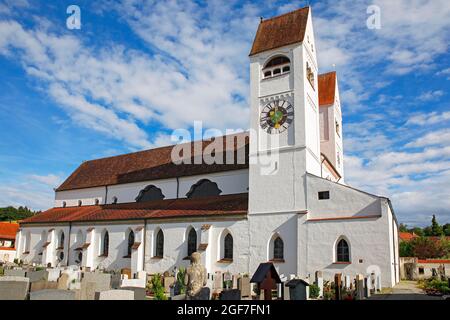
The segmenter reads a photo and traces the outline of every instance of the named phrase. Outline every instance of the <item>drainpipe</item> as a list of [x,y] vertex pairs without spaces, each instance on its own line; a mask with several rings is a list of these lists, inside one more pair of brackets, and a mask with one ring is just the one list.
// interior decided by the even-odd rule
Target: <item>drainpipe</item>
[[67,248],[68,246],[67,259],[67,266],[71,265],[70,264],[70,250],[71,238],[71,234],[72,222],[69,222],[69,231],[68,240],[68,244]]
[[105,185],[105,197],[104,204],[107,204],[108,190],[108,185]]
[[176,177],[177,186],[176,193],[176,197],[178,200],[179,196],[179,177]]
[[145,218],[144,223],[143,240],[143,269],[141,270],[145,271],[145,265],[146,249],[146,240],[147,242],[146,235],[147,221]]

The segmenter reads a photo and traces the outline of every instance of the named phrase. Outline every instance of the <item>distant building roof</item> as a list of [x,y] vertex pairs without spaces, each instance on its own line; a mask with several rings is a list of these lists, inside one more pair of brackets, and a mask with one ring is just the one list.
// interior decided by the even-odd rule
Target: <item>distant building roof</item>
[[319,102],[319,106],[324,106],[333,104],[335,100],[336,78],[336,72],[334,71],[323,74],[319,74],[318,79],[318,88]]
[[264,20],[260,23],[251,49],[250,56],[255,54],[289,45],[291,44],[303,42],[305,32],[308,19],[308,15],[310,11],[310,7],[305,7],[279,16]]
[[406,232],[399,232],[399,236],[400,240],[405,241],[409,241],[413,239],[418,237],[419,236],[414,233]]
[[[175,146],[174,145],[142,151],[83,162],[55,191],[61,191],[135,182],[179,177],[242,169],[248,168],[249,137],[248,133],[240,133],[217,138],[223,138],[224,148],[224,152],[232,152],[235,154],[233,163],[226,163],[225,154],[219,155],[216,149],[216,157],[224,156],[223,164],[206,164],[203,160],[198,164],[194,163],[194,157],[202,157],[201,152],[213,141],[197,141],[183,144],[191,148],[191,155],[190,160],[185,154],[185,157],[191,161],[191,164],[175,164],[172,160],[172,150]],[[238,151],[244,148],[245,160],[238,162],[237,157]],[[244,146],[238,145],[238,136],[246,140]],[[229,147],[226,143],[227,138],[234,140],[234,144]]]
[[16,234],[19,228],[19,224],[18,223],[6,222],[0,222],[0,239],[6,239],[13,240],[16,238]]
[[450,259],[420,259],[419,258],[418,263],[427,264],[450,264]]
[[86,222],[99,221],[131,220],[148,219],[158,219],[184,217],[232,215],[247,214],[248,206],[248,193],[235,194],[197,198],[192,199],[186,198],[157,200],[145,202],[86,206],[77,207],[53,208],[29,218],[21,221],[21,224],[42,223]]

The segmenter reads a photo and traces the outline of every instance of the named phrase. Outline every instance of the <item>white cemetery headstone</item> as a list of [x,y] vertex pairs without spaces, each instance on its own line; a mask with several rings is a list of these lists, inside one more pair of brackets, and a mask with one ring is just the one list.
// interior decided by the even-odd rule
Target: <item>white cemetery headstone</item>
[[30,293],[30,300],[75,300],[75,291],[66,290],[50,289],[46,289],[44,290],[36,291]]
[[0,277],[0,300],[25,300],[27,296],[29,288],[29,279],[24,277],[12,276],[6,276],[4,277]]
[[118,289],[114,290],[109,290],[98,292],[97,291],[96,297],[98,297],[97,301],[98,300],[134,300],[134,291],[130,290],[121,290]]

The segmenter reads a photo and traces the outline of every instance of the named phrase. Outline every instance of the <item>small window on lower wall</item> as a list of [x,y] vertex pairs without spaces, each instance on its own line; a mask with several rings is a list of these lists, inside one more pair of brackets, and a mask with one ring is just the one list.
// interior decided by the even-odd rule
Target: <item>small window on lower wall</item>
[[325,200],[330,199],[330,192],[328,191],[322,191],[318,192],[318,199],[321,200]]
[[418,268],[419,274],[423,275],[424,273],[424,268],[422,267],[420,267]]

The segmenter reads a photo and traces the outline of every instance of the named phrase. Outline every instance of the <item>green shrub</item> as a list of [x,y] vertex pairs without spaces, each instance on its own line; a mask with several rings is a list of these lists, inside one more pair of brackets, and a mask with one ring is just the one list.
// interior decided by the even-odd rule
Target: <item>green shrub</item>
[[3,276],[4,274],[4,269],[1,265],[0,267],[0,276]]
[[151,281],[151,285],[155,300],[167,300],[167,298],[164,291],[164,287],[162,283],[162,278],[160,273],[154,275]]
[[185,279],[186,273],[186,268],[180,267],[180,268],[177,274],[177,280],[176,278],[178,288],[180,289],[179,294],[184,294],[186,291]]
[[311,284],[309,287],[309,297],[314,299],[319,297],[320,293],[320,289],[319,286],[315,284]]

